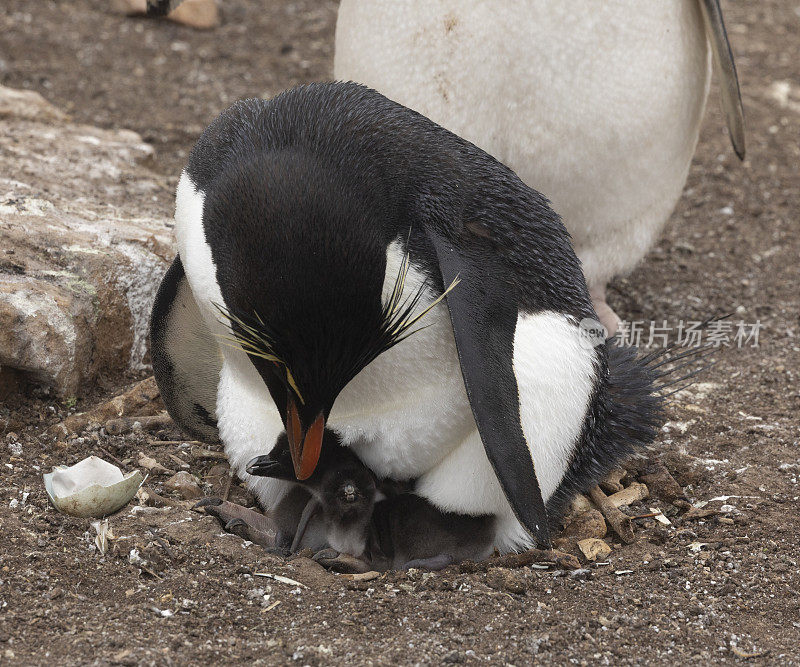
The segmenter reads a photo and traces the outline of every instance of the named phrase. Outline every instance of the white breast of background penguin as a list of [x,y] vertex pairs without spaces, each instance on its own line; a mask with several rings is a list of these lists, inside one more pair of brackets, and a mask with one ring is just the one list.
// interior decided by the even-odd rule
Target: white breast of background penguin
[[337,79],[358,81],[419,112],[475,144],[512,168],[528,185],[548,196],[570,231],[590,285],[604,283],[611,275],[629,270],[645,253],[678,200],[696,144],[710,79],[710,53],[697,0],[642,2],[638,0],[575,0],[570,2],[499,0],[485,2],[478,0],[342,0],[337,25],[334,73]]
[[[529,539],[514,518],[482,446],[466,394],[446,304],[440,304],[424,317],[418,332],[372,361],[341,393],[327,422],[376,474],[396,479],[419,478],[416,491],[444,510],[468,514],[495,514],[500,517],[497,547],[505,549],[528,545]],[[513,363],[519,387],[521,418],[545,501],[554,492],[563,475],[580,434],[595,380],[595,350],[583,344],[576,324],[561,313],[520,314],[517,322]],[[266,508],[272,506],[287,489],[285,482],[248,476],[243,468],[252,457],[269,452],[284,427],[266,386],[244,352],[222,344],[223,363],[217,393],[217,417],[220,434],[232,467],[246,480]],[[184,172],[178,185],[175,220],[179,251],[193,295],[213,332],[225,334],[214,304],[224,304],[202,222],[204,196]],[[399,243],[388,246],[384,296],[388,296],[403,258]],[[411,294],[424,282],[425,276],[411,265],[404,289]]]

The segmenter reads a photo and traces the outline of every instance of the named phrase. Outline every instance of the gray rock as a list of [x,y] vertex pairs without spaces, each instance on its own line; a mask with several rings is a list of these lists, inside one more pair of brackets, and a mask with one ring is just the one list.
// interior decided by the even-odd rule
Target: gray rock
[[170,491],[178,493],[183,499],[190,500],[200,498],[203,494],[196,478],[188,472],[184,471],[180,471],[164,482],[164,488]]
[[74,124],[37,94],[0,87],[0,149],[4,167],[0,174],[0,367],[16,369],[24,378],[50,387],[63,396],[78,396],[101,371],[106,376],[147,367],[146,330],[150,307],[159,281],[173,255],[171,223],[154,204],[154,194],[166,187],[159,177],[140,164],[153,152],[134,132],[105,130]]
[[66,115],[48,102],[38,92],[25,90],[18,90],[0,86],[0,118],[11,118],[43,121],[66,120]]
[[486,583],[492,588],[512,593],[521,595],[525,594],[527,587],[526,583],[522,575],[515,571],[504,568],[489,568],[486,579]]

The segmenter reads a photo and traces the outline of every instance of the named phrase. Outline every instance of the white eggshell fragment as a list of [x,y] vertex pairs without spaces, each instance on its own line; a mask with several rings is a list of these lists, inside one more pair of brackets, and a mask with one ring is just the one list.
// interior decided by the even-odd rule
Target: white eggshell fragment
[[43,475],[46,491],[53,505],[60,511],[73,516],[99,518],[113,513],[123,507],[133,498],[143,481],[140,471],[136,470],[124,475],[118,467],[95,456],[91,456],[72,466],[56,466],[52,472]]

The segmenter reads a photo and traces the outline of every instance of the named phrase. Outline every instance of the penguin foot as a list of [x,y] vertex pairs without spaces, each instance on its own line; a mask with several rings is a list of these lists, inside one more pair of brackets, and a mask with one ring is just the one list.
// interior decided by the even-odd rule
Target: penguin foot
[[607,332],[607,337],[613,336],[618,330],[621,320],[615,312],[606,301],[606,285],[601,285],[603,286],[590,288],[590,294],[595,311],[601,323],[605,328]]
[[454,563],[454,558],[448,554],[440,554],[431,558],[416,559],[406,562],[402,567],[403,570],[408,570],[413,568],[417,569],[440,570]]
[[329,547],[314,554],[313,559],[327,569],[336,572],[348,574],[357,574],[366,572],[373,569],[368,563],[361,559],[346,553],[341,553]]
[[203,509],[205,513],[218,519],[226,531],[259,545],[270,550],[278,548],[278,528],[270,518],[258,512],[215,497],[211,497],[202,499],[194,505],[194,509]]
[[[147,5],[160,4],[174,7],[167,15],[167,19],[200,30],[213,28],[219,25],[219,12],[215,0],[184,0],[180,3],[174,0],[170,3],[164,2],[160,3],[148,2],[144,0],[112,0],[111,5],[114,11],[130,16],[139,16],[147,14],[154,16],[161,14],[149,14]],[[167,6],[162,11],[166,13]]]
[[242,519],[237,517],[227,522],[224,527],[225,531],[236,535],[244,539],[259,545],[272,553],[276,553],[282,555],[287,555],[289,551],[276,546],[279,542],[279,538],[275,530],[271,529],[264,531],[247,523]]

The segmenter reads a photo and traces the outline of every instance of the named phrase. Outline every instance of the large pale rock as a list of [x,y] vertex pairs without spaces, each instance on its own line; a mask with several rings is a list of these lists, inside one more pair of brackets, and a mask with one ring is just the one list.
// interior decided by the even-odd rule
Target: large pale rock
[[144,368],[147,360],[146,333],[150,304],[171,256],[171,223],[154,202],[154,194],[166,187],[159,177],[140,164],[153,150],[131,131],[108,131],[74,124],[39,96],[0,87],[0,336],[0,367],[15,369],[26,378],[50,387],[63,396],[79,395],[99,373],[112,376],[129,368]]
[[0,275],[0,360],[29,375],[31,379],[37,382],[56,386],[72,393],[76,392],[83,374],[75,361],[91,358],[92,344],[90,329],[95,319],[91,302],[68,290],[32,278]]
[[38,93],[34,91],[12,89],[0,86],[0,118],[12,118],[44,121],[65,120],[66,115],[48,102]]

